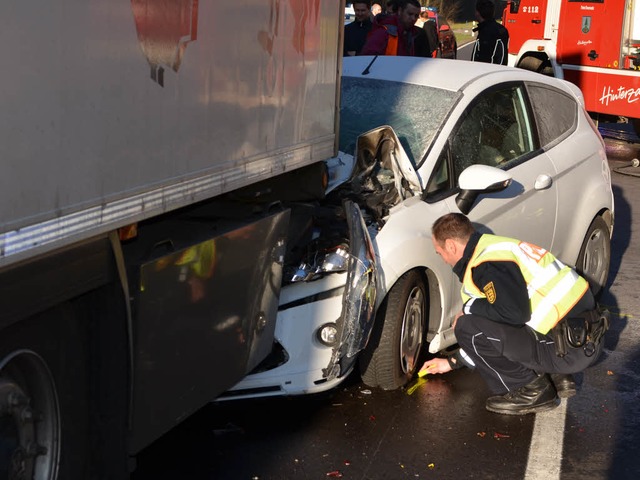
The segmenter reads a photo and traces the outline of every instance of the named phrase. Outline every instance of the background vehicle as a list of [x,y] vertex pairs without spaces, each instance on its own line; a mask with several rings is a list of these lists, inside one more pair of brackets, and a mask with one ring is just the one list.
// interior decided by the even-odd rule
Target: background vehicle
[[429,21],[435,22],[438,33],[439,42],[439,46],[437,54],[437,57],[453,59],[457,59],[457,43],[455,35],[453,31],[445,18],[440,15],[434,10],[430,8],[426,8],[429,16]]
[[344,17],[344,22],[345,24],[350,23],[355,20],[355,13],[353,5],[354,4],[350,2],[345,4]]
[[0,448],[0,477],[50,479],[120,478],[129,474],[128,458],[245,376],[271,351],[290,213],[277,202],[256,210],[232,195],[238,188],[278,179],[282,173],[310,174],[315,181],[293,181],[285,190],[300,197],[317,183],[323,189],[324,160],[336,154],[336,110],[339,80],[343,2],[253,2],[250,9],[232,2],[186,0],[113,2],[65,0],[2,4],[3,34],[12,39],[1,44],[3,63],[0,141],[4,171],[0,179],[0,415],[3,427]]
[[640,135],[640,111],[637,106],[640,99],[640,0],[586,0],[582,1],[560,0],[513,0],[508,3],[503,15],[503,24],[508,28],[510,36],[509,49],[510,58],[509,64],[570,81],[579,86],[583,93],[587,110],[597,118],[624,117],[632,122]]
[[[429,341],[429,352],[436,353],[455,343],[451,322],[460,308],[460,284],[449,268],[436,254],[431,243],[430,225],[441,215],[454,211],[466,212],[479,229],[526,240],[553,251],[562,261],[575,266],[588,278],[596,294],[605,285],[610,261],[610,240],[613,224],[613,199],[604,143],[583,107],[581,94],[575,85],[522,70],[487,64],[388,56],[346,58],[343,62],[340,128],[340,156],[328,163],[332,189],[321,202],[297,206],[326,213],[327,219],[300,226],[300,237],[325,239],[325,246],[306,242],[295,249],[304,253],[291,264],[300,265],[299,282],[285,280],[280,301],[273,354],[220,399],[319,392],[337,386],[358,363],[365,384],[390,390],[406,384],[414,374],[423,345]],[[363,235],[352,255],[362,250],[360,276],[342,272],[315,274],[331,245],[350,245],[344,230],[330,235],[343,214],[337,207],[346,199],[359,205],[375,258],[366,258],[369,240]],[[375,290],[366,282],[375,273]],[[354,306],[360,309],[360,315],[353,315]],[[375,317],[367,315],[370,304]],[[430,99],[428,105],[415,99]]]

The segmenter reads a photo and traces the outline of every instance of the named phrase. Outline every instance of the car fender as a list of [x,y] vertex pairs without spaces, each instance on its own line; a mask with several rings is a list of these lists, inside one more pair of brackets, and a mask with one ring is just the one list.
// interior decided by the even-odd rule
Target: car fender
[[602,216],[605,221],[610,228],[610,235],[612,235],[613,227],[613,209],[604,203],[600,203],[596,204],[593,199],[598,196],[603,196],[603,189],[595,184],[591,188],[585,189],[580,197],[575,200],[579,202],[587,200],[594,204],[594,209],[587,211],[583,211],[576,215],[570,216],[568,224],[558,226],[570,232],[565,243],[566,247],[553,252],[560,260],[569,265],[575,266],[577,262],[579,253],[584,239],[588,229],[594,219],[598,216]]
[[[450,268],[436,253],[431,240],[431,226],[438,217],[449,212],[444,206],[430,205],[419,198],[415,197],[402,202],[392,209],[386,223],[373,241],[378,261],[378,298],[376,308],[378,308],[391,288],[404,273],[414,269],[419,269],[426,273],[429,284],[430,307],[429,324],[430,334],[449,327],[456,312],[460,307],[461,301],[458,295],[449,295],[457,290],[454,285],[457,281]],[[450,305],[450,311],[443,311],[441,305]]]

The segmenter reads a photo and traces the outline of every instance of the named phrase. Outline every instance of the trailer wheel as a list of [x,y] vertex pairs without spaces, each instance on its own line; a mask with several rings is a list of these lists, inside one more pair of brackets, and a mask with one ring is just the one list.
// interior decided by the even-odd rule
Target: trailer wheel
[[427,300],[425,283],[421,274],[415,269],[404,274],[391,289],[378,312],[371,340],[361,357],[360,368],[363,382],[372,387],[379,387],[385,390],[392,390],[404,386],[411,378],[416,370],[421,349],[423,344],[427,313]]
[[27,350],[18,350],[5,357],[0,364],[0,430],[2,434],[2,441],[0,453],[0,477],[5,478],[21,478],[52,479],[56,478],[60,452],[60,420],[57,395],[53,378],[46,364],[37,353]]
[[57,308],[52,312],[23,320],[0,332],[0,478],[48,480],[72,478],[86,478],[85,462],[89,440],[88,410],[86,406],[87,384],[82,382],[85,377],[85,358],[79,354],[83,349],[84,337],[78,335],[78,330],[73,328],[74,320],[64,308]]
[[592,222],[583,241],[576,265],[578,272],[589,281],[590,288],[596,298],[601,294],[606,284],[610,265],[611,251],[609,228],[603,218],[598,215]]

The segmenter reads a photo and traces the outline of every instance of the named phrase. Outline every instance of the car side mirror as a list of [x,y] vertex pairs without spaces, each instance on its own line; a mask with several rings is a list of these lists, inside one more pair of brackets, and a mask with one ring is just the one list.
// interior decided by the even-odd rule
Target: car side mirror
[[520,0],[511,0],[509,3],[510,14],[517,14],[519,10],[519,6]]
[[471,165],[461,173],[458,182],[460,191],[456,198],[456,204],[462,213],[466,215],[470,212],[475,201],[480,194],[501,191],[507,188],[511,183],[512,179],[507,172],[498,168],[485,165]]
[[441,25],[440,28],[440,32],[446,32],[451,30],[450,26],[448,25]]

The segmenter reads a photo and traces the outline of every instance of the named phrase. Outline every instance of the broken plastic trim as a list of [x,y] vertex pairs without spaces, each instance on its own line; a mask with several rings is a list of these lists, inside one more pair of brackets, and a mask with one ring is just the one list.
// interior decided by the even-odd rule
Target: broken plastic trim
[[356,354],[365,347],[370,335],[373,324],[377,291],[377,267],[375,257],[375,251],[360,209],[354,202],[347,200],[343,204],[349,228],[351,251],[348,267],[347,279],[343,296],[343,302],[342,315],[338,322],[339,341],[333,351],[331,359],[325,371],[328,379],[339,377],[347,373],[355,362]]

